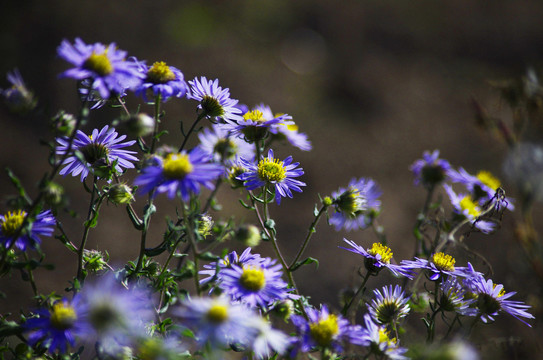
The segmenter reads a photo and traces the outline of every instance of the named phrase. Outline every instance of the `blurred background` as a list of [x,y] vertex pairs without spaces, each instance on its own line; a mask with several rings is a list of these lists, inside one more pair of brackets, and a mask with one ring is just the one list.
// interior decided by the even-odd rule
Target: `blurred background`
[[[422,187],[414,187],[409,166],[427,150],[439,149],[442,157],[474,174],[485,169],[503,179],[502,164],[508,150],[505,143],[476,125],[474,98],[493,116],[509,121],[513,114],[489,82],[523,78],[530,68],[543,72],[543,1],[458,1],[446,3],[429,0],[406,2],[392,0],[342,1],[137,1],[48,1],[4,1],[0,6],[1,75],[18,67],[27,85],[38,96],[38,109],[25,117],[11,115],[4,107],[0,111],[0,164],[13,170],[32,194],[47,165],[48,150],[39,139],[50,141],[49,118],[61,109],[77,114],[79,102],[72,79],[59,79],[57,75],[71,66],[56,56],[56,49],[63,39],[115,44],[140,60],[163,61],[182,70],[187,80],[200,76],[219,78],[221,86],[230,88],[231,96],[250,106],[266,102],[274,112],[289,113],[313,143],[313,151],[303,152],[286,145],[275,148],[280,159],[292,154],[305,170],[304,180],[309,186],[271,211],[278,225],[278,239],[287,257],[293,256],[304,238],[319,194],[325,196],[356,177],[371,177],[381,185],[383,211],[378,220],[398,261],[412,257],[414,246],[413,227],[426,195]],[[483,358],[541,358],[542,279],[533,272],[514,232],[519,211],[506,213],[499,233],[489,236],[471,234],[466,245],[485,256],[493,266],[493,280],[518,293],[513,299],[529,302],[536,318],[531,329],[507,314],[500,315],[494,325],[475,328],[475,344],[482,352]],[[347,233],[335,231],[322,220],[305,255],[319,258],[320,267],[307,266],[295,273],[301,293],[311,296],[313,305],[325,302],[337,310],[340,289],[359,285],[358,270],[361,258],[338,248],[345,237],[367,247],[377,239],[371,230]],[[109,251],[112,264],[122,264],[137,257],[140,236],[132,227],[122,207],[104,206],[98,228],[90,232],[89,247]],[[44,241],[45,263],[55,263],[57,271],[38,270],[35,275],[41,291],[62,292],[76,271],[75,258],[55,239]],[[60,214],[69,235],[78,243],[88,200],[77,177],[58,178],[66,189],[78,218]],[[194,119],[195,101],[178,100],[165,103],[166,118],[162,125],[170,131],[162,143],[180,145],[179,123],[190,124]],[[0,300],[0,311],[17,313],[22,304],[32,305],[30,285],[21,282],[17,272],[0,281],[0,288],[8,297]],[[223,188],[219,194],[225,213],[234,215],[238,221],[255,221],[236,201],[241,193]],[[151,243],[159,244],[164,228],[164,215],[175,216],[174,205],[160,198],[158,215],[153,218]],[[105,108],[94,112],[85,131],[104,125],[119,115],[119,110]],[[1,175],[2,213],[6,212],[5,200],[15,192],[7,176]],[[386,274],[369,280],[370,289],[395,280]],[[425,331],[417,313],[410,320],[413,331]],[[531,142],[541,142],[543,133],[537,128],[529,134]],[[541,204],[536,204],[533,219],[540,231]],[[254,251],[272,256],[271,245],[264,243]],[[134,112],[140,100],[128,95],[127,106]],[[503,181],[508,196],[516,197],[514,186]],[[458,265],[478,260],[460,255]],[[146,199],[137,199],[135,207],[142,208]],[[1,78],[0,88],[9,87],[7,80]],[[152,108],[141,108],[152,114]]]

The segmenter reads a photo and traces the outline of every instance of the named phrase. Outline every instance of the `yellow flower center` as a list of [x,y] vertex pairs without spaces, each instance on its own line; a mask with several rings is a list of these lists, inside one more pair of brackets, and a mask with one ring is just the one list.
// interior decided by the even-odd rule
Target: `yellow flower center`
[[193,171],[193,167],[191,163],[187,154],[173,153],[168,155],[164,160],[163,167],[163,173],[167,178],[181,179]]
[[501,185],[500,181],[489,172],[487,171],[480,171],[476,176],[478,180],[479,180],[485,185],[489,187],[494,190],[497,190]]
[[[501,296],[505,295],[506,292],[504,287],[502,285],[502,289],[499,291],[498,296],[499,297],[503,297]],[[493,289],[495,289],[497,285],[498,284],[493,284]]]
[[247,266],[243,267],[243,272],[240,278],[240,282],[244,288],[255,292],[260,290],[265,287],[266,281],[265,276],[263,270],[257,267]]
[[206,315],[208,320],[211,322],[216,323],[222,323],[228,319],[228,310],[226,306],[222,304],[217,303],[212,306],[208,311]]
[[286,178],[286,171],[283,165],[283,162],[277,159],[264,158],[258,163],[257,173],[260,179],[267,182],[279,182]]
[[250,111],[243,115],[243,118],[246,120],[250,120],[258,122],[264,122],[267,120],[263,117],[263,113],[261,111],[257,110],[252,110],[254,111]]
[[21,226],[26,216],[26,212],[22,210],[18,210],[17,212],[9,212],[4,215],[4,219],[1,225],[2,234],[5,236],[10,236],[15,234]]
[[391,259],[393,256],[393,254],[390,248],[380,243],[373,243],[372,248],[368,249],[368,253],[373,256],[375,256],[379,254],[381,256],[381,260],[380,261],[384,263],[389,264]]
[[176,79],[175,75],[168,65],[164,62],[155,62],[152,66],[147,73],[147,80],[155,84],[163,84]]
[[73,324],[77,317],[74,308],[61,302],[57,302],[53,307],[50,314],[50,320],[51,324],[55,329],[62,330],[70,328]]
[[469,196],[465,196],[460,202],[460,206],[462,210],[467,210],[469,215],[476,217],[481,213],[478,206],[477,205]]
[[431,260],[436,266],[439,270],[451,271],[455,271],[454,270],[455,259],[451,256],[442,252],[438,252],[433,255]]
[[138,359],[145,360],[152,360],[161,359],[163,354],[163,345],[159,339],[155,338],[148,338],[142,341],[138,348]]
[[339,327],[336,315],[329,315],[328,317],[320,320],[316,323],[310,324],[310,333],[312,337],[319,346],[325,347],[330,345],[332,341],[339,331]]
[[113,72],[113,67],[107,55],[107,51],[101,54],[97,54],[93,51],[91,55],[86,59],[82,66],[86,69],[94,72],[101,76],[105,76]]

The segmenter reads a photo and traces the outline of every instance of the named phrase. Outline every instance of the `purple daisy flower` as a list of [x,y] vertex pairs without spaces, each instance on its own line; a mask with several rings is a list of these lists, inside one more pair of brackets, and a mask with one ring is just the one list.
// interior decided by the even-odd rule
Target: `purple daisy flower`
[[290,125],[294,123],[289,120],[293,118],[289,115],[285,114],[274,116],[269,107],[263,104],[260,104],[250,111],[245,112],[243,115],[243,119],[239,120],[234,124],[226,124],[225,127],[234,134],[243,137],[248,142],[252,143],[264,139],[268,134],[268,132],[275,133],[271,129],[282,124]]
[[302,192],[301,186],[306,186],[305,183],[292,178],[298,177],[304,174],[303,169],[297,167],[300,163],[292,163],[293,157],[289,156],[282,161],[274,158],[274,151],[270,149],[267,157],[262,157],[258,164],[241,159],[240,161],[242,165],[248,171],[236,178],[245,182],[245,187],[250,190],[270,185],[274,187],[275,191],[275,200],[279,205],[282,197],[293,197],[292,190]]
[[107,353],[115,353],[123,346],[128,345],[134,339],[140,338],[146,334],[146,327],[152,323],[155,313],[152,303],[151,294],[145,289],[133,286],[129,288],[116,279],[112,274],[108,273],[107,275],[99,278],[92,282],[87,280],[79,294],[84,319],[89,325],[88,339],[97,339]]
[[200,194],[200,184],[210,189],[214,186],[212,182],[224,173],[224,168],[219,164],[208,162],[209,158],[207,154],[199,148],[195,148],[189,153],[183,151],[180,153],[170,153],[164,158],[158,157],[154,157],[154,164],[144,168],[139,176],[134,180],[134,184],[139,186],[139,192],[143,194],[151,192],[156,188],[157,193],[166,193],[171,200],[179,193],[184,201],[188,201],[191,194]]
[[211,129],[207,128],[203,129],[198,135],[200,142],[198,146],[216,162],[225,162],[232,163],[236,157],[250,158],[254,158],[254,146],[250,144],[218,124],[213,124]]
[[374,322],[385,325],[393,323],[407,315],[410,311],[410,307],[408,303],[409,297],[405,295],[401,287],[397,285],[394,288],[390,285],[383,287],[382,292],[377,289],[373,290],[375,297],[368,305],[368,310]]
[[303,151],[309,151],[312,149],[312,145],[308,138],[306,134],[298,131],[298,126],[293,122],[290,124],[280,123],[270,128],[270,132],[272,133],[274,138],[276,138],[280,140],[285,139],[293,146],[298,148]]
[[364,319],[365,328],[363,328],[353,336],[351,341],[353,344],[370,347],[371,351],[376,357],[380,358],[384,356],[388,359],[397,360],[409,359],[403,355],[408,350],[399,346],[397,339],[391,338],[389,333],[384,326],[379,325],[374,322],[369,314],[365,314]]
[[446,281],[441,284],[441,295],[439,301],[439,309],[443,311],[448,311],[455,312],[461,315],[474,316],[478,313],[471,305],[476,301],[474,298],[469,298],[465,296],[470,291],[455,277],[449,277]]
[[316,347],[332,349],[338,353],[342,351],[343,344],[347,342],[352,338],[351,333],[356,329],[349,325],[348,321],[340,315],[331,314],[325,304],[321,305],[321,309],[317,310],[309,307],[305,309],[308,316],[308,321],[302,315],[292,315],[291,319],[296,328],[299,338],[295,346],[304,352],[308,352]]
[[219,297],[217,298],[190,298],[182,303],[175,313],[181,319],[181,324],[187,327],[193,331],[198,342],[202,346],[207,343],[213,347],[222,346],[227,346],[233,343],[239,343],[249,345],[257,334],[257,330],[252,326],[251,319],[257,315],[243,304],[233,304],[225,297]]
[[456,213],[460,215],[464,218],[469,220],[472,225],[479,230],[484,233],[490,233],[495,229],[495,224],[492,222],[480,219],[479,216],[482,215],[483,211],[476,201],[473,201],[470,195],[460,194],[456,194],[450,185],[446,184],[445,183],[444,188],[449,197],[454,208]]
[[118,95],[123,93],[126,88],[133,88],[139,85],[144,75],[138,71],[138,67],[136,63],[131,61],[125,61],[127,52],[117,49],[116,44],[112,43],[107,46],[100,43],[96,43],[91,45],[85,44],[80,38],[76,38],[73,45],[65,39],[57,49],[58,55],[65,60],[76,66],[64,72],[60,76],[81,80],[92,78],[92,88],[98,91],[103,99],[107,99],[112,95]]
[[[110,166],[115,164],[115,171],[120,174],[125,169],[136,167],[132,162],[138,160],[133,154],[137,152],[122,149],[134,144],[135,140],[123,142],[127,135],[118,136],[116,130],[105,125],[101,130],[94,129],[90,136],[78,130],[72,145],[70,153],[63,162],[62,165],[67,165],[58,173],[64,175],[71,173],[73,177],[80,174],[81,182],[91,173],[99,177],[103,172],[107,173]],[[63,156],[69,148],[68,137],[56,138],[56,140],[59,145],[56,150],[57,156]],[[75,156],[75,152],[81,153],[81,157]]]
[[416,186],[421,183],[426,187],[434,186],[446,180],[451,167],[450,163],[447,160],[439,159],[439,150],[434,150],[432,153],[425,151],[422,159],[417,160],[411,165],[410,169],[413,173],[415,177],[414,182]]
[[196,78],[189,82],[191,90],[187,98],[199,101],[198,109],[202,110],[203,114],[208,117],[216,119],[221,119],[228,123],[237,121],[242,119],[240,109],[236,107],[238,100],[232,99],[230,97],[229,89],[220,87],[217,79],[208,81],[206,77],[201,77],[200,79]]
[[255,356],[259,359],[268,359],[275,353],[281,355],[285,353],[290,343],[290,338],[282,332],[273,328],[268,321],[263,318],[257,316],[252,319],[251,327],[256,329],[257,333],[254,339],[253,339],[251,347]]
[[456,267],[455,264],[456,260],[450,255],[441,252],[437,252],[432,255],[429,260],[415,257],[415,260],[403,260],[401,264],[414,270],[417,269],[424,269],[428,271],[430,280],[435,281],[442,279],[447,275],[464,278],[473,276],[480,273],[476,273],[470,263],[469,267]]
[[336,192],[332,193],[334,207],[335,211],[330,218],[330,224],[335,226],[336,231],[343,229],[348,231],[367,228],[380,211],[381,203],[380,198],[382,191],[374,180],[362,178],[358,179],[353,178],[349,184],[348,188],[341,188]]
[[88,332],[88,326],[82,319],[84,312],[77,294],[71,302],[65,299],[58,301],[50,309],[40,308],[35,313],[37,317],[28,318],[22,327],[30,333],[28,340],[31,345],[41,342],[42,346],[48,348],[49,352],[53,353],[57,350],[62,354],[66,353],[69,346],[74,346],[76,337],[85,336]]
[[535,317],[526,311],[530,306],[519,301],[507,300],[517,293],[513,292],[506,293],[502,284],[494,284],[491,279],[486,280],[481,275],[472,283],[474,292],[477,296],[476,305],[481,320],[486,323],[494,321],[494,317],[497,316],[499,312],[505,312],[511,315],[530,327],[532,326],[520,318],[531,319],[535,319]]
[[37,103],[36,99],[31,91],[26,86],[18,69],[14,69],[13,71],[7,73],[7,80],[11,83],[11,87],[4,90],[0,89],[0,94],[4,99],[4,101],[9,110],[15,113],[25,114],[32,110],[36,107]]
[[232,265],[236,265],[242,267],[247,264],[255,263],[260,263],[261,259],[259,254],[251,254],[252,249],[249,247],[243,251],[239,256],[236,251],[232,251],[223,258],[203,266],[205,270],[199,271],[199,274],[208,275],[208,277],[200,280],[200,284],[204,284],[212,280],[216,279],[218,275],[223,269],[232,268]]
[[342,247],[341,248],[363,256],[364,256],[364,264],[367,270],[373,275],[377,275],[381,269],[386,268],[390,271],[397,277],[404,276],[413,279],[413,273],[410,268],[400,265],[391,264],[393,254],[390,248],[380,243],[373,243],[371,248],[367,250],[350,240],[344,239],[345,242],[350,245],[353,249]]
[[[449,178],[454,183],[459,183],[465,186],[470,193],[472,198],[480,205],[485,204],[496,196],[496,192],[500,188],[501,184],[500,180],[487,171],[480,171],[474,176],[468,173],[462,166],[458,171],[451,169],[449,172]],[[499,199],[497,200],[503,202],[507,209],[514,211],[513,199],[507,197],[503,201]]]
[[287,287],[287,283],[282,280],[281,264],[276,264],[276,260],[269,258],[262,258],[248,263],[241,266],[235,265],[222,269],[220,273],[220,278],[218,286],[234,300],[239,301],[248,305],[252,308],[259,307],[267,310],[273,302],[286,299],[289,295]]
[[172,66],[168,66],[165,62],[155,62],[152,66],[148,66],[143,62],[139,62],[134,59],[139,68],[139,71],[143,73],[145,77],[141,85],[135,89],[135,94],[142,97],[145,101],[149,102],[148,93],[152,93],[155,97],[160,95],[163,102],[167,101],[171,97],[181,98],[187,94],[188,86],[184,79],[183,73],[178,69]]
[[[30,222],[30,229],[20,229],[27,215],[26,211],[22,210],[18,210],[0,216],[0,243],[7,249],[14,245],[19,249],[25,251],[27,247],[34,249],[41,243],[40,236],[45,236],[49,237],[53,234],[56,224],[56,220],[50,210],[43,211],[38,214],[34,220]],[[14,237],[18,234],[17,238]]]

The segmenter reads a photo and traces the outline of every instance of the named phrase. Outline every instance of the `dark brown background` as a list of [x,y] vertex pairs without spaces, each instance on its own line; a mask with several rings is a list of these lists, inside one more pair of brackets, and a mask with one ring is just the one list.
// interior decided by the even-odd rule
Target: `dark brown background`
[[[31,190],[46,169],[47,149],[39,145],[39,138],[51,139],[46,131],[49,116],[62,108],[76,114],[78,107],[74,81],[56,76],[70,66],[55,55],[61,40],[80,37],[86,42],[116,42],[120,48],[148,63],[161,60],[182,70],[188,80],[201,75],[220,79],[220,85],[230,88],[232,96],[251,106],[264,101],[275,111],[289,113],[312,141],[315,150],[305,153],[284,145],[275,151],[284,158],[291,153],[306,171],[303,180],[309,185],[303,193],[271,210],[277,222],[279,241],[288,257],[293,255],[306,233],[318,195],[328,195],[354,177],[372,177],[383,187],[383,212],[380,218],[398,260],[412,256],[414,219],[424,200],[424,190],[413,187],[409,165],[426,150],[440,149],[443,157],[473,173],[485,169],[500,175],[506,146],[476,128],[470,98],[477,98],[497,116],[510,116],[486,81],[523,76],[529,65],[540,71],[543,63],[543,3],[539,1],[457,1],[447,4],[430,0],[412,2],[382,1],[161,1],[50,1],[4,1],[0,7],[0,75],[18,66],[28,86],[38,94],[41,113],[31,117],[17,118],[0,111],[1,166],[9,166]],[[367,247],[375,239],[371,231],[339,234],[322,222],[306,254],[320,259],[320,268],[308,266],[296,273],[300,290],[316,304],[324,301],[337,308],[337,292],[344,287],[358,284],[356,273],[361,258],[338,248],[344,236]],[[494,267],[494,280],[519,293],[515,298],[538,305],[542,286],[531,273],[513,236],[513,214],[507,213],[500,233],[492,236],[471,235],[469,245],[489,258]],[[531,329],[505,314],[492,326],[476,328],[474,337],[484,350],[484,358],[513,358],[504,349],[506,343],[516,344],[518,358],[537,358],[541,349],[536,343],[542,334],[539,318]],[[109,251],[114,265],[136,258],[139,235],[132,229],[123,209],[110,205],[103,209],[99,228],[91,232],[89,246]],[[41,270],[36,273],[40,291],[62,291],[74,273],[76,259],[55,240],[46,239],[44,246],[48,261],[57,264],[56,273]],[[16,272],[0,284],[8,299],[0,300],[0,312],[17,311],[21,304],[32,305],[30,285],[20,282]],[[179,121],[192,122],[195,102],[183,100],[167,102],[165,127],[171,131],[165,142],[180,144]],[[60,180],[70,193],[71,205],[83,217],[88,199],[77,178],[68,177]],[[226,213],[235,213],[237,220],[253,220],[237,203],[238,193],[222,189],[221,197]],[[119,113],[105,108],[94,114],[87,130],[106,124]],[[81,220],[60,215],[75,243],[81,237]],[[159,243],[164,224],[161,215],[153,219],[151,242]],[[174,214],[174,205],[161,199],[159,215]],[[3,175],[0,184],[4,199],[15,191]],[[393,279],[385,275],[370,280],[369,287],[385,284]],[[266,243],[255,250],[271,256],[271,249]],[[424,330],[413,314],[414,331]],[[129,106],[134,111],[138,100],[129,96]],[[140,209],[146,200],[139,198],[135,205]],[[541,141],[541,134],[533,134],[533,141]],[[540,306],[532,312],[541,318]],[[537,223],[541,213],[539,208],[535,218]]]

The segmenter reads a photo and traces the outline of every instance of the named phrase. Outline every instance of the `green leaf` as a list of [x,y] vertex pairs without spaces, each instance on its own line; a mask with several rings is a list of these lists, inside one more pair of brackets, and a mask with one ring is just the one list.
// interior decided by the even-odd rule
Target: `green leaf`
[[310,264],[315,263],[317,268],[318,268],[319,264],[319,262],[317,259],[310,257],[309,257],[304,260],[296,263],[290,270],[293,271],[297,270],[301,266]]
[[215,255],[210,252],[205,252],[201,254],[198,257],[203,260],[210,261],[216,261],[220,258],[219,257]]

